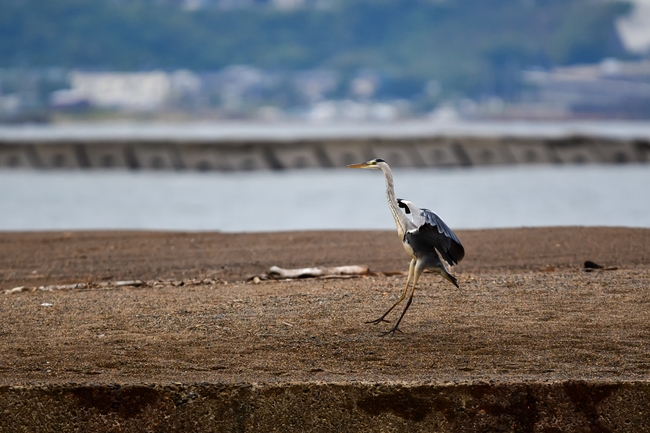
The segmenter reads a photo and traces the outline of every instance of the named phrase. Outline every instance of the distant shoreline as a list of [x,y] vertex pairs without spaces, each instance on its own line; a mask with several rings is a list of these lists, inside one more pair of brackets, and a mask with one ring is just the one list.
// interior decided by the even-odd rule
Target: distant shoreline
[[0,141],[24,141],[43,140],[47,141],[76,140],[151,140],[236,141],[261,140],[278,141],[290,141],[316,139],[413,138],[446,136],[457,137],[479,137],[564,138],[576,136],[631,140],[636,139],[650,139],[650,121],[585,120],[551,121],[439,121],[422,119],[385,122],[364,121],[360,122],[310,122],[306,121],[280,122],[242,121],[152,122],[117,121],[97,122],[79,122],[43,125],[0,125]]

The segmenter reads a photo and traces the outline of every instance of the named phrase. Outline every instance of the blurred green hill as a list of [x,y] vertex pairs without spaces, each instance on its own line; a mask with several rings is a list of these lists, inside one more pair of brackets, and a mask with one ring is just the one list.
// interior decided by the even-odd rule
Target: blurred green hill
[[0,0],[0,68],[39,68],[51,66],[97,70],[140,70],[185,68],[196,71],[216,70],[232,64],[244,64],[272,70],[330,68],[344,75],[368,69],[386,74],[392,84],[385,90],[400,95],[421,91],[423,81],[438,80],[444,92],[507,94],[508,76],[526,67],[540,67],[596,62],[607,57],[625,58],[626,54],[615,28],[615,20],[631,10],[629,3],[595,0],[399,0],[349,1],[328,9],[309,7],[285,10],[264,6],[224,10],[213,6],[191,11],[159,1],[116,0]]

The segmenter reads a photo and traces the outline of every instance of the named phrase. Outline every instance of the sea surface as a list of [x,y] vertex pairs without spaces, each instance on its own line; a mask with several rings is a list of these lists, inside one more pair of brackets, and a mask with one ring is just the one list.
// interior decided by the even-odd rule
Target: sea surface
[[[102,171],[67,171],[0,170],[0,231],[114,229],[247,232],[324,229],[394,229],[394,223],[386,204],[383,177],[380,171],[335,169],[331,170],[299,170],[282,172],[218,173]],[[617,226],[650,227],[650,165],[590,165],[586,166],[543,166],[454,169],[401,169],[394,172],[397,195],[438,213],[452,228],[459,229],[535,226]]]

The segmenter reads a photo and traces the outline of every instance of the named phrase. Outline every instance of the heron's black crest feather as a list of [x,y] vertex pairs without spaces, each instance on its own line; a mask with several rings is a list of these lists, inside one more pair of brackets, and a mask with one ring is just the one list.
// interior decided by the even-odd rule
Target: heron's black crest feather
[[406,214],[410,214],[411,212],[409,208],[402,200],[402,199],[397,198],[398,205],[399,207],[404,209],[404,211]]

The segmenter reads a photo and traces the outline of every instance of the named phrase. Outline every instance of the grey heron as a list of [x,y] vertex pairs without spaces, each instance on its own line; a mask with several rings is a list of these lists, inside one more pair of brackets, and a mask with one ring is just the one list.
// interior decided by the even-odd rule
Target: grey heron
[[[453,231],[448,227],[438,215],[428,209],[421,209],[409,201],[395,198],[394,183],[390,166],[382,159],[378,158],[363,163],[347,165],[349,168],[377,169],[383,172],[386,184],[386,195],[390,211],[395,221],[398,234],[407,253],[412,257],[406,283],[400,298],[380,317],[367,323],[378,323],[386,321],[385,317],[407,297],[410,282],[412,281],[411,290],[405,308],[394,326],[382,335],[395,334],[401,321],[411,304],[418,279],[425,269],[435,272],[458,287],[458,281],[448,270],[438,254],[438,252],[449,265],[456,265],[464,256],[464,249],[460,241]],[[411,220],[406,214],[411,214]],[[400,208],[404,209],[403,213]]]

